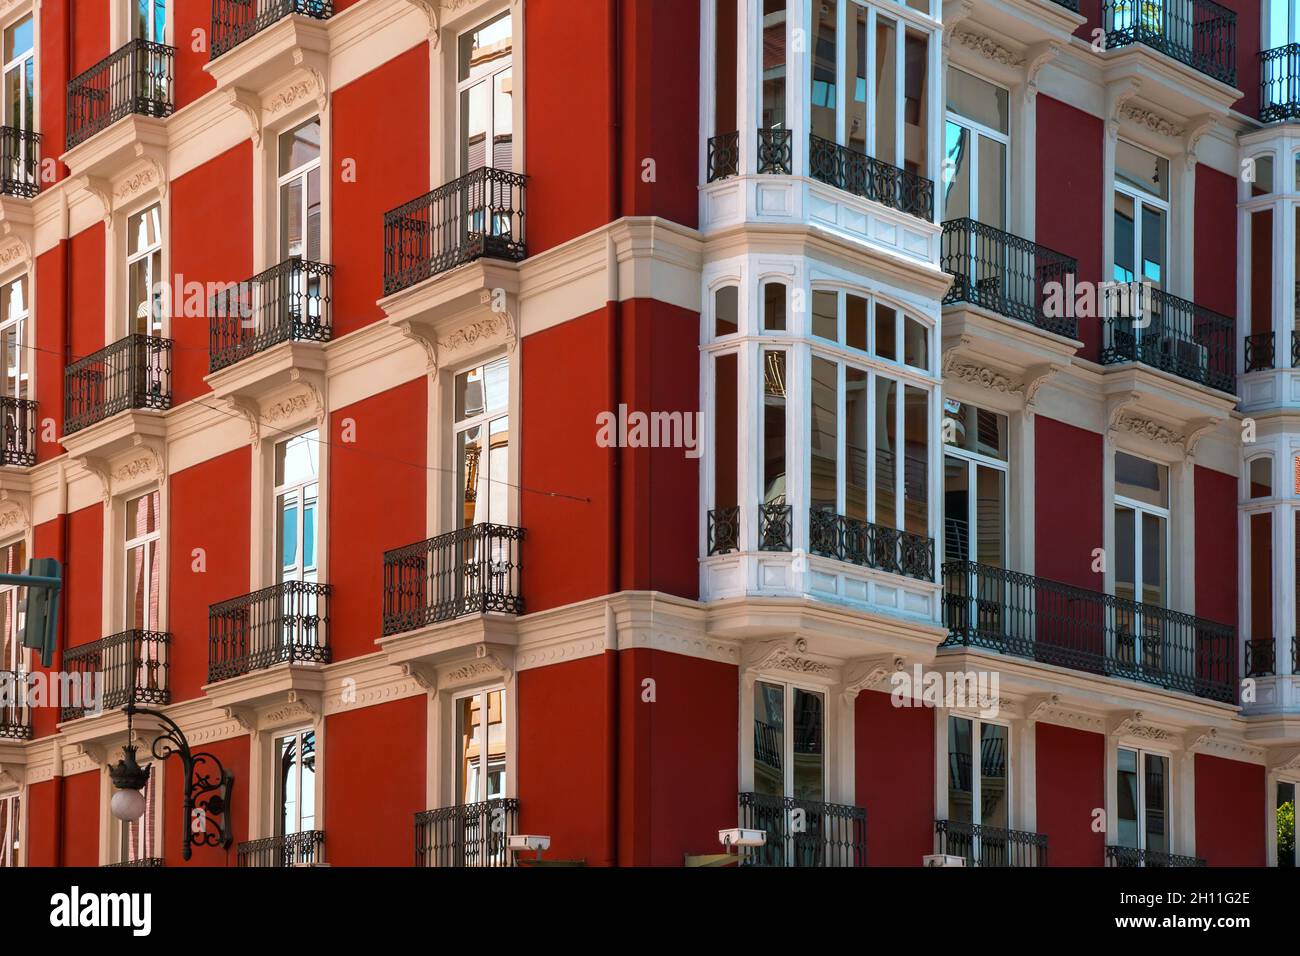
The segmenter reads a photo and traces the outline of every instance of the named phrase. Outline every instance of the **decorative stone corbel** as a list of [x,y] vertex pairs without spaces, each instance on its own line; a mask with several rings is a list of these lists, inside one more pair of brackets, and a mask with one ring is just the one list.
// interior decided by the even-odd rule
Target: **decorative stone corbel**
[[1045,363],[1031,367],[1026,370],[1023,381],[1024,409],[1026,415],[1032,417],[1035,411],[1035,400],[1038,392],[1063,366],[1056,363]]
[[1184,448],[1185,454],[1188,459],[1194,458],[1196,449],[1201,439],[1218,427],[1222,420],[1213,416],[1194,420],[1189,426],[1184,437]]
[[15,763],[0,763],[0,785],[7,786],[22,786],[25,781],[26,775],[26,770],[25,766]]
[[409,321],[403,321],[395,325],[398,331],[406,338],[416,343],[424,350],[426,357],[426,369],[431,386],[436,382],[438,371],[438,348],[436,339],[428,335],[418,326]]
[[1037,80],[1039,75],[1044,67],[1059,55],[1061,44],[1056,40],[1047,40],[1030,45],[1024,52],[1025,61],[1024,65],[1025,81],[1022,90],[1022,94],[1026,103],[1032,105],[1035,101],[1038,90]]
[[112,491],[110,466],[106,460],[98,456],[87,455],[79,458],[83,468],[98,478],[101,484],[103,505],[107,506],[110,504]]
[[1198,727],[1191,729],[1184,733],[1182,739],[1183,749],[1188,753],[1194,753],[1199,748],[1215,740],[1218,733],[1217,729],[1212,727]]
[[225,719],[234,721],[245,730],[252,732],[257,731],[257,723],[255,711],[250,708],[239,706],[229,706],[222,709]]
[[407,0],[405,1],[422,13],[427,18],[429,25],[428,39],[437,47],[440,41],[438,20],[434,0]]
[[232,412],[242,415],[249,424],[249,443],[255,448],[260,438],[260,408],[256,402],[251,399],[238,396],[227,397],[227,404]]
[[87,192],[100,202],[103,222],[107,227],[112,225],[112,191],[110,182],[103,177],[84,174],[76,178],[75,185],[76,187]]
[[226,91],[227,103],[245,115],[249,122],[251,129],[251,137],[254,147],[260,146],[262,138],[261,113],[261,102],[260,97],[246,90],[233,88]]
[[438,684],[436,669],[420,662],[406,662],[401,665],[401,670],[404,677],[411,679],[424,690],[437,692]]
[[109,763],[108,749],[106,745],[89,742],[84,742],[77,745],[81,754],[92,761],[101,770],[105,768]]
[[1121,737],[1131,732],[1144,718],[1144,712],[1136,710],[1130,711],[1120,711],[1108,716],[1106,720],[1106,735],[1111,738]]
[[1125,80],[1116,82],[1107,86],[1106,93],[1106,131],[1109,138],[1113,141],[1117,139],[1121,125],[1122,108],[1140,92],[1141,82],[1138,78],[1126,78]]
[[1024,703],[1024,719],[1033,724],[1046,715],[1048,711],[1057,707],[1060,702],[1059,694],[1051,693],[1050,694],[1034,695],[1027,698]]
[[847,701],[853,701],[863,690],[873,690],[883,682],[887,682],[892,674],[903,671],[906,665],[903,657],[895,655],[880,655],[851,661],[844,667],[843,694]]
[[1269,751],[1267,768],[1270,772],[1292,772],[1300,770],[1300,748],[1289,748],[1282,750]]
[[957,25],[973,15],[975,6],[972,0],[945,0],[942,11],[944,29],[942,39],[942,44],[945,51],[950,49],[951,41]]
[[1197,152],[1200,141],[1213,129],[1217,119],[1211,114],[1203,114],[1195,117],[1188,122],[1183,135],[1184,149],[1184,157],[1187,170],[1193,170],[1198,161]]

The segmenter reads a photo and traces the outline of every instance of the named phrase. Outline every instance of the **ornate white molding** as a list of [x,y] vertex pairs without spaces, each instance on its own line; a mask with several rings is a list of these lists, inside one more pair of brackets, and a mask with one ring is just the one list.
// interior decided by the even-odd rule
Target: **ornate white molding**
[[1120,109],[1121,118],[1125,119],[1150,131],[1171,138],[1177,138],[1183,136],[1184,128],[1156,111],[1144,108],[1129,102],[1124,102]]
[[1185,438],[1183,434],[1167,426],[1152,420],[1123,410],[1118,417],[1113,427],[1119,430],[1126,431],[1152,441],[1171,446],[1182,447]]
[[856,698],[860,692],[874,689],[887,681],[892,673],[904,671],[905,661],[901,655],[881,655],[848,662],[843,668],[843,694],[850,699]]
[[969,30],[956,29],[951,32],[952,38],[963,46],[992,61],[1010,67],[1020,67],[1026,63],[1026,58],[1004,46],[989,36]]

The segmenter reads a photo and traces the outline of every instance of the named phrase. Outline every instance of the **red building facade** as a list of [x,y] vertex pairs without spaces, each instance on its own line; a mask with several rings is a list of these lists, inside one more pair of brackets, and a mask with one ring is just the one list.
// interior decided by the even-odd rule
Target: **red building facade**
[[[616,866],[717,862],[720,829],[764,830],[748,863],[914,865],[937,853],[980,865],[1295,865],[1290,816],[1300,772],[1295,665],[1297,482],[1293,367],[1298,87],[1293,16],[1236,3],[999,0],[20,0],[0,5],[4,43],[0,323],[6,361],[0,539],[10,569],[55,556],[67,579],[53,666],[20,646],[21,595],[5,591],[4,670],[15,675],[100,674],[104,707],[11,700],[0,710],[0,825],[4,865],[507,865],[509,835],[546,834],[546,858]],[[228,846],[181,851],[183,781],[176,761],[154,760],[140,821],[114,819],[108,770],[127,741],[126,701],[162,709],[235,775]]]

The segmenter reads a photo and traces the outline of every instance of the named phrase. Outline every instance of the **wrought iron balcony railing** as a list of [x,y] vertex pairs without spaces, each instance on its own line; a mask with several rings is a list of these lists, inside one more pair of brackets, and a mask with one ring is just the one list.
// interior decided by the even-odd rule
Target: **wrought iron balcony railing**
[[168,653],[171,634],[137,629],[125,631],[88,644],[73,647],[66,650],[63,657],[64,672],[78,676],[83,692],[82,706],[63,706],[60,719],[66,721],[84,717],[87,711],[85,696],[92,680],[97,682],[93,696],[98,698],[102,710],[116,709],[130,702],[138,704],[169,704]]
[[[858,867],[866,865],[867,843],[866,811],[859,807],[748,792],[738,794],[740,828],[764,830],[767,834],[765,847],[741,848],[741,865],[780,867]],[[802,829],[793,825],[792,813],[796,810],[802,811]]]
[[792,150],[793,142],[791,130],[779,128],[758,128],[757,133],[757,170],[758,174],[791,175],[793,167],[793,157]]
[[1269,676],[1276,673],[1276,664],[1275,643],[1272,638],[1251,640],[1245,641],[1245,665],[1247,677]]
[[739,171],[739,131],[734,131],[710,137],[707,143],[707,159],[706,182],[710,183],[738,175]]
[[484,166],[384,214],[384,295],[391,294],[465,263],[484,257],[518,262],[526,257],[524,209],[526,176],[505,170]]
[[1164,852],[1111,845],[1107,845],[1105,850],[1106,866],[1111,867],[1204,867],[1208,864],[1204,858],[1172,854]]
[[332,329],[331,299],[333,266],[293,257],[247,280],[224,289],[209,302],[210,326],[210,371],[215,372],[286,341],[329,341]]
[[324,862],[323,846],[325,835],[323,831],[311,830],[292,834],[244,842],[237,845],[237,867],[287,867],[306,864],[319,864]]
[[1051,0],[1057,4],[1075,13],[1079,13],[1079,0]]
[[41,140],[40,134],[24,129],[8,126],[0,126],[0,194],[23,198],[34,198],[40,191],[39,147]]
[[949,820],[935,820],[938,853],[964,857],[968,866],[993,867],[1042,867],[1047,865],[1048,838],[1041,834]]
[[809,547],[810,553],[892,573],[929,581],[934,581],[934,540],[925,536],[844,516],[820,509],[811,509],[810,514]]
[[9,670],[0,670],[0,739],[29,739],[32,735],[32,722],[31,709],[28,696],[28,685],[29,677],[28,673]]
[[1236,702],[1236,629],[1180,612],[1013,571],[965,561],[954,561],[943,564],[944,622],[950,634],[942,646],[974,646],[1095,674],[1130,679],[1221,702]]
[[0,463],[7,465],[30,466],[35,464],[35,428],[37,416],[37,405],[36,401],[1,396],[0,401]]
[[[1291,350],[1291,368],[1300,368],[1300,330],[1294,330],[1292,333]],[[1300,301],[1300,294],[1296,297]]]
[[155,857],[148,857],[134,860],[103,864],[103,868],[158,868],[165,867],[165,862],[163,858]]
[[69,82],[68,92],[66,145],[70,149],[128,115],[135,114],[156,117],[168,117],[174,110],[173,94],[174,47],[136,38]]
[[1236,13],[1210,0],[1103,0],[1102,21],[1107,49],[1141,43],[1208,76],[1231,86],[1236,83]]
[[927,221],[933,220],[934,200],[934,186],[931,180],[815,135],[810,134],[809,174],[812,178]]
[[311,582],[287,581],[209,607],[209,682],[215,682],[284,663],[330,663],[329,610],[330,585]]
[[334,12],[334,0],[212,0],[211,21],[211,44],[210,59],[215,59],[251,37],[291,14],[322,20],[328,19]]
[[954,276],[955,281],[943,300],[944,304],[966,302],[1054,333],[1072,338],[1077,335],[1077,321],[1073,315],[1047,316],[1045,307],[1053,284],[1057,285],[1057,301],[1063,303],[1067,275],[1077,273],[1077,260],[1033,242],[968,218],[944,221],[941,245],[941,269]]
[[1105,313],[1101,364],[1136,362],[1165,371],[1189,381],[1232,394],[1236,390],[1235,331],[1232,319],[1182,298],[1154,289],[1145,292],[1141,284],[1108,289],[1103,297]]
[[508,836],[517,831],[519,801],[512,798],[501,798],[479,803],[449,807],[415,814],[415,867],[509,867],[514,865],[514,855],[508,850]]
[[724,508],[710,510],[707,514],[707,554],[710,556],[728,553],[739,550],[739,534],[740,506],[731,506]]
[[493,612],[521,614],[524,608],[521,584],[520,546],[525,536],[524,529],[511,526],[481,523],[384,553],[384,591],[383,634],[391,635],[470,614]]
[[67,366],[65,370],[65,401],[64,430],[69,434],[128,409],[169,409],[172,402],[171,366],[172,340],[143,334],[132,334]]
[[1260,118],[1262,122],[1281,121],[1300,117],[1300,43],[1293,43],[1259,52],[1260,70]]
[[1244,372],[1249,373],[1254,371],[1274,369],[1275,365],[1275,339],[1273,331],[1247,335],[1244,339]]

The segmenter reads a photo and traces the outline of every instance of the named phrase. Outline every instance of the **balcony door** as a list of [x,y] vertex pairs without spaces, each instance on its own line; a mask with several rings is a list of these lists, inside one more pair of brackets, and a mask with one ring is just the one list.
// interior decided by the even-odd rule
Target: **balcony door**
[[513,171],[513,60],[512,15],[507,11],[458,37],[458,58],[457,87],[459,126],[459,146],[458,167],[462,174],[484,167]]
[[166,42],[166,0],[132,0],[133,8],[131,15],[131,35],[133,39],[140,39],[159,44]]
[[1138,286],[1149,285],[1156,293],[1167,290],[1171,220],[1169,160],[1120,139],[1115,146],[1113,240],[1114,254],[1112,280],[1129,285],[1130,293],[1119,299],[1109,297],[1102,303],[1110,330],[1108,345],[1125,358],[1159,367],[1168,366],[1172,361],[1190,359],[1184,352],[1191,342],[1193,329],[1167,328],[1158,296],[1137,295]]
[[453,833],[455,866],[498,866],[506,864],[507,840],[505,808],[492,802],[507,798],[507,757],[508,753],[506,699],[504,687],[476,691],[455,698],[453,703],[455,727],[453,781],[458,811]]
[[1165,617],[1158,610],[1167,607],[1170,511],[1169,470],[1167,466],[1117,451],[1114,460],[1115,479],[1114,486],[1115,596],[1118,600],[1108,656],[1124,669],[1130,668],[1158,673],[1167,665],[1167,631]]
[[791,866],[817,866],[826,864],[821,805],[826,802],[828,773],[826,749],[826,695],[820,691],[783,683],[755,681],[753,703],[753,795],[752,816],[741,825],[767,831],[767,845],[755,851],[765,864]]
[[[273,743],[277,769],[274,796],[276,836],[282,838],[316,829],[316,743],[314,730],[303,730],[277,737]],[[286,860],[291,859],[291,854],[287,849],[283,855]]]
[[[0,286],[0,355],[3,361],[3,381],[0,385],[0,394],[5,398],[24,400],[29,399],[30,385],[28,367],[30,303],[27,276],[21,276]],[[14,411],[6,409],[6,439],[18,438]]]
[[[274,467],[275,546],[275,585],[285,585],[295,581],[309,586],[318,582],[319,480],[319,439],[317,431],[313,430],[276,445]],[[313,646],[324,637],[318,627],[317,595],[312,587],[283,587],[278,599],[278,625],[258,641],[257,650],[268,650],[263,641],[276,641],[278,652],[296,646]],[[251,630],[258,630],[258,622],[250,621]]]
[[[10,691],[0,703],[0,726],[17,727],[28,725],[29,714],[21,695],[21,684],[27,671],[29,654],[21,642],[24,619],[25,589],[7,585],[0,585],[0,672],[0,687]],[[0,547],[0,569],[9,574],[25,573],[27,564],[26,543],[21,539]]]
[[1007,831],[1010,827],[1009,733],[1007,726],[951,715],[948,719],[948,825],[944,852],[964,856],[975,866],[1006,866],[1010,860],[1010,849]]
[[[277,137],[278,241],[279,260],[282,265],[295,259],[318,263],[322,256],[321,127],[318,116]],[[277,279],[261,283],[253,291],[253,321],[257,334],[283,328],[291,331],[294,325],[304,322],[320,324],[320,277],[312,271],[287,267],[289,271],[279,273]]]
[[452,523],[461,532],[456,547],[457,572],[445,584],[435,571],[434,583],[440,589],[448,584],[456,590],[453,596],[456,601],[471,601],[483,596],[486,589],[495,589],[503,593],[508,584],[499,577],[512,572],[508,539],[471,530],[477,525],[510,523],[510,476],[511,437],[509,411],[509,360],[505,356],[456,374],[453,387],[454,393],[453,451],[456,479]]
[[1171,794],[1169,757],[1122,747],[1117,749],[1116,804],[1116,837],[1118,846],[1132,850],[1164,854],[1170,853]]
[[19,791],[0,796],[0,868],[9,868],[19,866],[21,862],[21,797]]
[[[141,52],[132,60],[137,74],[137,94],[148,101],[165,102],[170,98],[170,61],[152,52]],[[166,16],[167,0],[127,0],[131,4],[130,19],[130,35],[132,40],[139,40],[154,44],[166,44],[167,29]]]

